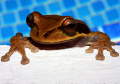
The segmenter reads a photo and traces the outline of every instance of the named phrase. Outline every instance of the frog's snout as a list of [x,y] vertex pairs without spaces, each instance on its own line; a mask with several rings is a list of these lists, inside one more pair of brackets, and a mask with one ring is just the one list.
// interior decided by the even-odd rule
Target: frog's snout
[[33,28],[34,20],[34,18],[33,13],[31,13],[27,16],[26,21],[26,22],[30,28]]

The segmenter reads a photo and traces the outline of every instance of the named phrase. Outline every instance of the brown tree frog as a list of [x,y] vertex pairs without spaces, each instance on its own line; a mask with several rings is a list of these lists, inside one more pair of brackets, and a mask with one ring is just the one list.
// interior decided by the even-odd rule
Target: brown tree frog
[[26,22],[31,29],[30,33],[30,37],[22,37],[24,36],[20,33],[18,33],[10,39],[11,47],[9,51],[5,55],[1,57],[1,61],[5,62],[10,60],[10,56],[16,51],[18,51],[22,56],[21,64],[23,64],[24,65],[29,63],[30,61],[27,57],[25,51],[26,46],[28,48],[33,52],[38,52],[38,49],[44,49],[48,50],[53,49],[61,49],[73,47],[82,47],[88,44],[90,44],[90,46],[87,50],[86,48],[86,53],[92,53],[95,47],[96,48],[98,49],[98,54],[96,55],[96,59],[99,60],[104,60],[105,58],[103,54],[104,47],[105,48],[109,51],[111,56],[115,57],[119,56],[119,53],[118,53],[112,48],[110,43],[110,39],[107,34],[100,32],[91,32],[89,28],[86,24],[86,23],[80,20],[74,19],[73,17],[69,16],[50,15],[42,15],[38,12],[34,12],[30,14],[29,14],[26,19]]

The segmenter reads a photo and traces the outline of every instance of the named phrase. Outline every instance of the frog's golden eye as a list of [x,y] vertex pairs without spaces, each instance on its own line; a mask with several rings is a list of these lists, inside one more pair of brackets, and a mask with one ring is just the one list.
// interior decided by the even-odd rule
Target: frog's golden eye
[[76,31],[77,27],[76,21],[75,20],[71,18],[68,18],[64,20],[62,24],[62,29],[64,33],[70,36],[74,35]]

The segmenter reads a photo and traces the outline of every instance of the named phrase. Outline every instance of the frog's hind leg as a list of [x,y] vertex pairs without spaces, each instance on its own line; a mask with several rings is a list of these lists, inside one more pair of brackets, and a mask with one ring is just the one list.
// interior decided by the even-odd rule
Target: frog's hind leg
[[103,54],[104,42],[99,42],[98,47],[98,54],[96,56],[96,60],[101,60],[101,61],[105,59],[105,56]]
[[94,51],[94,44],[92,45],[87,49],[84,51],[87,53],[93,53]]
[[6,62],[10,60],[10,56],[15,52],[17,47],[15,46],[17,45],[11,45],[11,46],[9,50],[5,55],[1,57],[1,61]]
[[22,56],[21,64],[23,64],[24,65],[29,63],[31,61],[27,58],[25,50],[25,46],[21,44],[22,45],[17,46],[18,51]]
[[98,42],[97,42],[93,44],[89,47],[89,48],[84,51],[87,53],[93,53],[94,52],[94,48],[98,45]]
[[104,42],[97,42],[93,44],[87,49],[86,50],[85,52],[88,53],[92,53],[93,52],[95,47],[98,47],[98,54],[96,56],[96,60],[104,60],[105,58],[103,54]]
[[119,52],[118,54],[111,46],[110,42],[105,42],[105,47],[110,51],[110,55],[114,57],[115,57],[119,56]]

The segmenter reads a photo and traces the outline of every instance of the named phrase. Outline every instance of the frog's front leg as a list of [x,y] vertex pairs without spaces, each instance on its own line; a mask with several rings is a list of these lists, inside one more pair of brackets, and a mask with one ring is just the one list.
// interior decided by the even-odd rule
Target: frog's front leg
[[34,52],[38,52],[38,48],[34,46],[28,41],[23,41],[23,44],[22,45],[18,45],[17,49],[18,47],[18,51],[22,56],[21,64],[23,64],[24,65],[29,63],[30,61],[27,57],[26,55],[25,48],[28,48],[32,51],[30,52],[36,53]]
[[24,45],[20,45],[16,47],[18,48],[17,49],[19,53],[20,53],[22,57],[21,64],[23,64],[24,65],[29,63],[31,61],[27,58],[25,50]]
[[7,53],[3,56],[1,57],[1,61],[5,62],[8,61],[9,61],[11,55],[16,51],[18,51],[22,56],[21,64],[23,64],[24,65],[29,63],[31,61],[27,58],[25,50],[26,46],[28,48],[33,52],[38,52],[38,48],[33,45],[28,41],[30,40],[25,40],[22,34],[21,33],[17,33],[16,36],[15,36],[10,39],[11,47],[8,53]]
[[16,51],[16,45],[11,45],[10,49],[5,55],[1,57],[1,61],[6,62],[10,60],[10,56]]

